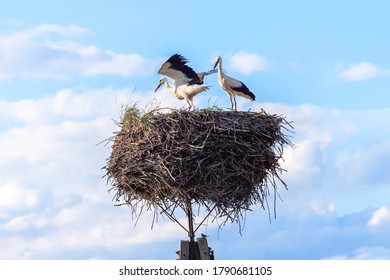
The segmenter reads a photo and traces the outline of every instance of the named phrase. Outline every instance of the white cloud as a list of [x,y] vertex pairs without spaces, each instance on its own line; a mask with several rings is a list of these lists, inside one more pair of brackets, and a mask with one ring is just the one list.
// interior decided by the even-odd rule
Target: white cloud
[[320,201],[316,200],[314,200],[310,202],[311,208],[319,215],[323,215],[335,212],[336,208],[335,204],[333,202],[329,202],[325,205],[323,205]]
[[377,210],[373,212],[371,217],[367,224],[368,226],[372,227],[376,227],[381,225],[386,222],[389,222],[390,220],[390,212],[388,208],[386,207],[382,207]]
[[245,75],[248,75],[256,71],[262,71],[267,70],[270,66],[266,59],[258,55],[253,53],[249,53],[242,51],[228,57],[227,60],[227,67],[232,70],[239,72]]
[[383,70],[378,66],[372,63],[366,62],[362,62],[360,63],[351,65],[344,69],[339,72],[340,77],[349,81],[361,81],[366,80],[382,75],[387,75],[388,71]]
[[6,19],[2,18],[4,19],[0,19],[0,24],[4,24],[6,25],[20,27],[24,25],[24,22],[23,21],[11,18],[4,18]]
[[64,89],[60,90],[52,96],[47,96],[37,99],[30,98],[11,102],[4,101],[0,101],[0,117],[10,122],[19,122],[30,125],[38,125],[59,124],[60,121],[66,121],[88,119],[97,116],[106,116],[118,110],[121,104],[127,104],[132,98],[137,102],[139,94],[135,94],[128,88],[124,88],[115,90],[108,88],[102,88],[78,93],[70,89]]
[[25,187],[17,182],[11,181],[7,181],[4,183],[0,184],[0,217],[7,216],[6,214],[8,209],[20,209],[32,207],[36,205],[38,200],[38,193],[35,189]]
[[25,215],[19,216],[13,218],[8,222],[4,225],[4,228],[9,231],[21,231],[32,228],[35,229],[39,229],[47,225],[47,219],[45,216],[37,214],[33,212]]
[[92,45],[83,45],[70,40],[71,37],[85,34],[88,30],[75,26],[64,26],[43,24],[34,27],[16,31],[10,34],[4,34],[0,35],[0,65],[2,65],[0,72],[0,79],[9,79],[15,77],[40,78],[68,78],[76,76],[115,75],[128,77],[131,76],[143,76],[153,72],[156,63],[135,53],[116,53],[110,50],[104,50]]
[[390,248],[383,247],[379,246],[372,247],[366,246],[362,247],[360,247],[355,250],[349,254],[347,255],[339,255],[331,257],[326,258],[324,259],[341,260],[347,260],[345,259],[354,260],[389,260],[390,258]]
[[[54,205],[48,205],[49,211],[44,211],[40,214],[31,213],[13,218],[0,228],[2,238],[0,245],[3,249],[0,253],[0,259],[8,259],[12,258],[31,259],[69,258],[69,251],[73,252],[70,258],[74,258],[78,251],[89,251],[89,258],[93,257],[102,247],[106,255],[110,252],[114,255],[119,252],[118,248],[128,248],[130,258],[138,258],[131,251],[152,243],[162,243],[174,240],[179,240],[186,237],[185,231],[178,230],[178,225],[171,222],[163,222],[155,223],[152,231],[151,226],[154,217],[152,212],[144,213],[141,219],[134,228],[135,221],[131,219],[131,211],[126,207],[114,207],[108,198],[104,201],[98,203],[90,201],[86,198],[82,202],[70,207],[61,208],[55,215],[49,215]],[[99,257],[104,259],[104,254]],[[36,236],[34,232],[40,233]],[[173,253],[176,248],[172,248]],[[180,221],[184,223],[185,219]]]
[[362,247],[358,248],[354,253],[356,253],[350,257],[350,259],[363,260],[389,260],[390,258],[390,248],[376,246],[374,247]]
[[[337,165],[340,170],[344,170],[341,176],[347,184],[354,185],[358,184],[368,186],[375,186],[381,184],[387,184],[390,180],[390,174],[384,170],[390,169],[390,141],[384,134],[378,138],[370,139],[355,146],[351,149],[350,147],[341,152],[340,151],[340,156],[337,161]],[[383,122],[384,128],[386,125],[386,117],[381,121],[377,122]]]

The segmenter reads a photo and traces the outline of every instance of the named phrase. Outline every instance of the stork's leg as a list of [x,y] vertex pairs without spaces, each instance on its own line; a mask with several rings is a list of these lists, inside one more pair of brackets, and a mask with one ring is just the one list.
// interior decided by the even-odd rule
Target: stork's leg
[[186,110],[190,111],[192,107],[192,104],[189,99],[186,99],[186,100],[189,105],[188,109]]
[[232,112],[234,110],[233,97],[234,96],[230,95],[231,108]]
[[237,104],[236,99],[234,94],[233,100],[234,98],[234,103],[235,107],[234,105],[234,111],[237,111]]

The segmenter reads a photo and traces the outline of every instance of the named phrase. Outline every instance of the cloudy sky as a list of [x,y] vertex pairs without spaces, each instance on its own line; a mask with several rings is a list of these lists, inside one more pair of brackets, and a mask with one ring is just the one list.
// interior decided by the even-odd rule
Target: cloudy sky
[[[119,120],[122,106],[136,102],[142,107],[153,99],[163,106],[182,108],[186,103],[176,99],[164,89],[152,93],[160,77],[156,71],[165,59],[177,52],[188,58],[192,67],[198,71],[210,70],[217,55],[222,55],[224,71],[244,82],[257,96],[256,102],[239,100],[240,110],[258,110],[262,108],[271,113],[283,114],[294,126],[294,150],[286,149],[282,165],[288,171],[281,176],[290,190],[279,189],[282,200],[277,199],[277,218],[269,221],[268,212],[256,207],[247,214],[244,228],[240,236],[237,223],[220,228],[212,222],[199,230],[209,236],[208,240],[218,259],[390,259],[390,243],[390,64],[389,1],[259,1],[248,4],[238,1],[208,1],[186,4],[181,1],[168,0],[163,2],[141,1],[30,1],[15,0],[0,4],[0,259],[175,259],[180,240],[187,238],[186,233],[177,225],[162,216],[152,229],[153,213],[146,212],[135,227],[129,207],[115,207],[102,169],[110,152],[110,145],[97,144],[119,130],[113,120]],[[219,87],[216,75],[207,77],[206,83],[212,86],[211,90],[198,96],[194,104],[200,108],[216,105],[225,108],[230,106],[229,99]]]

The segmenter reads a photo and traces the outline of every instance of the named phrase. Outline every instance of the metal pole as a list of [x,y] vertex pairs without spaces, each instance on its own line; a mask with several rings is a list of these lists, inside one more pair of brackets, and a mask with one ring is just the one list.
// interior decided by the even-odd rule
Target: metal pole
[[[179,256],[177,257],[181,260],[193,260],[210,259],[214,259],[213,252],[211,252],[206,239],[206,236],[202,235],[202,237],[195,241],[195,232],[199,227],[194,230],[194,224],[192,208],[191,198],[187,198],[185,207],[183,207],[187,216],[188,220],[188,231],[189,241],[181,241],[180,246],[180,250],[176,252]],[[202,249],[202,254],[201,256],[200,246]],[[202,223],[205,221],[203,219]]]
[[186,206],[188,222],[188,235],[190,239],[190,242],[194,242],[195,240],[195,235],[193,222],[193,218],[192,207],[191,200],[189,197],[187,200],[187,206]]

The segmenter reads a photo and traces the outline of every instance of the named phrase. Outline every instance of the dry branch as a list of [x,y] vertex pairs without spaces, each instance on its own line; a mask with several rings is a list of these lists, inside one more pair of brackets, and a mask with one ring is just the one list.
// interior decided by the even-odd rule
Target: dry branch
[[270,195],[269,186],[276,190],[276,180],[287,186],[280,178],[282,170],[279,164],[285,145],[292,145],[286,134],[293,128],[282,116],[252,112],[237,112],[210,110],[190,112],[172,109],[168,114],[158,110],[143,114],[134,106],[126,111],[121,123],[121,130],[116,134],[111,155],[107,160],[106,174],[116,193],[114,198],[118,201],[124,200],[139,215],[145,207],[149,209],[170,209],[183,208],[189,197],[193,203],[213,210],[215,217],[220,218],[225,222],[239,221],[252,206],[258,204],[264,207],[267,196]]

